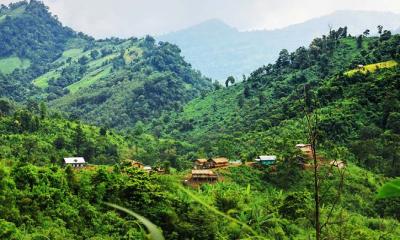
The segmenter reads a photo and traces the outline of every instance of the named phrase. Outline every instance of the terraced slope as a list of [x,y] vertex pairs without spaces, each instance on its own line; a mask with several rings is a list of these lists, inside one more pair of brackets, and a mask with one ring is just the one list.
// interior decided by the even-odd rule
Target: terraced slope
[[18,101],[26,101],[31,98],[40,101],[47,101],[51,107],[61,111],[67,115],[84,120],[91,123],[119,128],[133,127],[137,121],[149,121],[163,112],[169,110],[176,111],[185,103],[212,88],[211,81],[201,76],[199,72],[192,69],[190,65],[180,56],[180,50],[177,46],[163,42],[158,43],[150,36],[140,39],[135,38],[123,39],[114,38],[101,40],[96,40],[81,33],[77,33],[61,24],[48,10],[46,6],[37,1],[15,3],[1,8],[0,15],[4,19],[0,21],[0,41],[3,45],[0,49],[0,95]]

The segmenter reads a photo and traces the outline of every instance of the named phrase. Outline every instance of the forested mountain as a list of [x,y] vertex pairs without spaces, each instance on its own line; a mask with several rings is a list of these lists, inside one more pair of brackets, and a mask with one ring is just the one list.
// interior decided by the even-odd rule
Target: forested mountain
[[232,27],[217,19],[207,21],[195,26],[179,31],[157,37],[162,40],[177,44],[182,49],[182,53],[189,62],[207,76],[223,81],[229,76],[232,75],[241,79],[242,74],[249,74],[262,63],[272,63],[278,56],[279,51],[284,48],[292,51],[301,46],[305,46],[309,44],[313,38],[320,36],[329,31],[329,27],[336,29],[347,25],[349,34],[356,35],[362,34],[368,28],[372,34],[376,34],[377,25],[381,25],[390,30],[396,29],[400,24],[400,15],[386,12],[348,11],[337,11],[332,14],[309,20],[303,23],[293,25],[280,29],[273,30],[239,31]]
[[13,3],[8,6],[1,5],[0,10],[0,78],[1,85],[0,90],[0,95],[12,98],[18,100],[22,100],[37,91],[30,82],[34,77],[43,73],[49,69],[49,64],[60,56],[71,40],[79,38],[75,32],[68,28],[62,26],[48,11],[47,7],[40,2],[36,1],[31,1],[30,3],[24,2]]
[[0,95],[19,101],[30,99],[49,102],[49,105],[62,111],[74,118],[79,118],[91,123],[120,128],[133,127],[138,120],[147,121],[157,116],[164,110],[178,110],[180,105],[197,96],[208,91],[212,88],[211,80],[203,77],[188,64],[180,55],[180,49],[174,45],[162,42],[158,43],[150,36],[144,38],[116,39],[95,40],[80,33],[76,33],[70,29],[62,26],[48,11],[47,7],[37,1],[14,3],[7,7],[3,6],[0,15],[0,24],[2,51],[0,55]]
[[0,9],[0,40],[1,44],[0,57],[4,58],[9,57],[19,57],[21,61],[26,60],[33,64],[47,63],[53,61],[61,55],[69,40],[78,36],[76,33],[70,29],[62,26],[60,22],[48,12],[48,8],[40,2],[34,0],[28,4],[24,2],[13,3],[7,6],[2,5]]
[[[318,213],[321,239],[380,239],[397,240],[400,235],[400,197],[394,195],[388,199],[377,198],[377,191],[384,182],[400,175],[400,36],[380,26],[377,36],[350,36],[347,28],[343,26],[311,41],[309,47],[301,47],[292,52],[282,49],[273,65],[263,58],[251,74],[240,83],[229,77],[225,87],[204,77],[183,59],[177,46],[169,43],[157,42],[153,37],[97,40],[62,26],[38,0],[1,6],[0,17],[1,46],[0,73],[0,239],[131,239],[176,240],[199,239],[203,240],[226,239],[315,239]],[[218,177],[214,182],[192,181],[193,160],[218,156],[243,162],[209,170]],[[310,128],[305,119],[315,119],[316,143],[315,159],[297,148],[296,144],[310,142]],[[63,163],[63,157],[82,156],[88,162],[84,167],[74,168]],[[236,36],[237,31],[212,20],[215,38],[220,34]],[[259,155],[276,155],[274,166],[264,166],[253,161]],[[153,171],[138,167],[135,160],[153,167]],[[116,210],[110,203],[127,208],[132,213]],[[289,39],[304,35],[298,32]],[[198,26],[206,33],[209,28]],[[163,236],[154,237],[158,230]]]
[[[279,154],[279,139],[294,143],[306,141],[303,122],[304,112],[304,85],[307,84],[314,94],[320,116],[320,144],[345,145],[360,164],[374,170],[396,176],[400,175],[400,168],[397,160],[400,156],[400,151],[392,149],[395,140],[400,136],[397,128],[399,107],[399,67],[397,63],[399,59],[400,35],[391,36],[390,31],[384,30],[379,37],[349,37],[345,34],[344,29],[340,28],[321,38],[314,39],[308,48],[301,47],[291,53],[286,50],[281,51],[276,62],[257,69],[245,81],[214,92],[202,98],[196,99],[185,105],[182,112],[166,115],[154,124],[164,126],[164,133],[194,143],[213,155],[221,155],[233,158],[249,158],[270,151]],[[365,65],[366,73],[357,69],[357,65]],[[368,148],[371,152],[365,152],[364,148]]]
[[41,166],[52,165],[61,165],[64,157],[75,156],[84,156],[89,163],[106,164],[111,164],[118,163],[125,155],[129,145],[125,138],[108,129],[86,125],[79,122],[73,122],[63,119],[59,114],[49,113],[46,106],[43,103],[38,105],[34,102],[29,102],[26,107],[17,106],[13,103],[4,99],[0,99],[0,133],[1,137],[0,142],[0,157],[8,163],[18,162],[23,163],[28,163]]

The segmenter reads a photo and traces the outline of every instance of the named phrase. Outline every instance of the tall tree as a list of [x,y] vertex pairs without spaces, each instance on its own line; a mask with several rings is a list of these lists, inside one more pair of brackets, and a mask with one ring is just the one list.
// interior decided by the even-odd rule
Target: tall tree
[[383,26],[382,25],[378,25],[377,27],[378,31],[378,34],[382,34]]
[[39,106],[39,107],[40,118],[42,119],[46,118],[47,114],[47,108],[45,103],[43,102],[41,102]]
[[227,88],[229,85],[230,83],[231,85],[235,83],[235,78],[232,76],[230,76],[226,79],[225,84]]
[[288,67],[290,63],[290,55],[287,49],[284,49],[280,51],[279,56],[276,62],[276,66],[279,68],[281,68]]
[[314,179],[314,191],[315,213],[315,225],[316,239],[319,240],[321,239],[321,235],[320,212],[320,198],[319,194],[320,190],[319,174],[319,170],[318,161],[316,153],[316,148],[318,131],[318,115],[314,111],[314,105],[309,85],[305,83],[304,88],[304,101],[305,103],[304,110],[307,123],[308,137],[309,142],[311,146],[312,156],[313,161]]
[[362,48],[363,36],[361,35],[359,35],[356,40],[357,46],[357,48],[361,49]]

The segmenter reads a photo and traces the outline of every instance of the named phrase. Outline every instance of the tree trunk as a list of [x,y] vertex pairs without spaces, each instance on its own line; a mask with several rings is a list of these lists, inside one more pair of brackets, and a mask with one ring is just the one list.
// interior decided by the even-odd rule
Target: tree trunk
[[317,157],[316,156],[315,139],[312,139],[311,148],[313,157],[314,169],[314,186],[315,210],[315,221],[316,239],[319,240],[320,240],[321,231],[320,222],[320,207],[319,190],[318,163]]

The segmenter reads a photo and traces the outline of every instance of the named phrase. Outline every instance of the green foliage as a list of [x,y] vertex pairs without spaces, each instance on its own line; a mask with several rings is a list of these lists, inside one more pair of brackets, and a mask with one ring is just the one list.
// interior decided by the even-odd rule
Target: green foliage
[[29,67],[31,63],[30,64],[30,60],[25,59],[21,59],[17,57],[10,57],[6,58],[0,59],[0,72],[2,72],[4,74],[8,74],[12,73],[15,69],[25,69]]
[[[376,173],[392,177],[399,176],[400,137],[399,66],[395,64],[368,72],[352,71],[358,65],[374,66],[398,62],[400,37],[382,29],[379,37],[362,37],[359,44],[356,38],[347,36],[347,27],[330,31],[329,35],[314,39],[308,48],[301,47],[292,53],[282,50],[276,63],[256,69],[243,83],[234,84],[234,78],[229,78],[230,88],[224,88],[204,77],[184,61],[177,46],[160,42],[149,36],[143,38],[95,40],[64,27],[53,17],[42,3],[31,1],[1,7],[8,15],[0,20],[0,42],[8,42],[0,53],[3,60],[14,56],[32,61],[27,69],[18,68],[6,75],[0,73],[0,95],[26,103],[25,108],[5,99],[0,99],[0,216],[1,238],[98,239],[143,239],[147,236],[141,225],[150,226],[149,232],[160,234],[158,226],[166,239],[240,239],[253,237],[271,239],[308,239],[313,237],[312,173],[306,169],[308,159],[297,150],[294,145],[308,141],[304,120],[304,105],[318,115],[318,154],[329,159],[342,160],[345,164],[344,174],[324,160],[319,169],[322,177],[321,189],[323,235],[327,239],[385,238],[394,240],[399,234],[398,198],[376,199],[376,192],[384,178]],[[194,159],[200,157],[221,156],[248,161],[265,154],[278,156],[277,164],[272,167],[231,167],[215,170],[221,181],[212,185],[204,184],[194,190],[180,185]],[[166,169],[167,176],[160,176],[118,163],[128,158]],[[83,155],[90,165],[85,169],[62,168],[62,157]],[[111,202],[131,210],[134,216],[117,214],[102,203]],[[62,118],[54,109],[60,110],[71,118],[97,124],[101,128]],[[305,84],[310,95],[319,100],[308,104],[303,101]],[[49,101],[49,111],[44,103],[39,104],[30,98]],[[113,128],[125,131],[117,134]]]
[[292,192],[286,196],[280,209],[280,214],[281,214],[286,218],[291,219],[306,218],[310,218],[310,214],[312,211],[312,201],[311,194],[308,192]]
[[4,102],[4,115],[0,117],[0,133],[2,137],[0,141],[2,146],[0,153],[1,158],[18,161],[18,160],[38,164],[53,164],[61,165],[63,157],[72,156],[84,156],[90,163],[107,164],[118,162],[127,146],[122,137],[114,134],[101,135],[98,128],[71,122],[55,116],[47,114],[46,107],[43,103],[35,110],[19,109],[13,110],[6,106],[10,103]]
[[2,21],[0,23],[0,42],[4,43],[0,51],[0,56],[4,57],[8,57],[12,55],[16,55],[21,58],[29,59],[33,62],[44,62],[55,59],[61,53],[67,40],[75,35],[69,28],[62,27],[56,19],[48,12],[48,8],[38,1],[30,1],[29,3],[25,2],[21,2],[18,4],[10,5],[8,11],[16,11],[23,8],[23,12],[12,17],[8,16]]
[[[50,106],[67,113],[74,118],[78,117],[90,123],[123,129],[130,127],[140,120],[147,122],[161,115],[165,111],[178,111],[181,105],[192,99],[205,93],[212,89],[211,81],[205,78],[191,67],[180,55],[180,49],[174,45],[162,42],[156,42],[154,38],[148,36],[142,39],[131,38],[126,40],[114,38],[103,40],[96,40],[61,25],[57,18],[50,14],[47,7],[38,1],[30,1],[4,7],[2,11],[8,14],[0,23],[1,42],[6,43],[0,52],[0,72],[0,95],[4,96],[17,101],[25,101],[30,97],[41,100],[48,101]],[[14,17],[9,17],[13,11],[19,11]],[[16,60],[23,62],[18,66]]]
[[130,215],[131,215],[138,219],[142,224],[146,226],[146,227],[149,232],[149,239],[154,240],[164,240],[164,238],[161,231],[159,230],[157,226],[152,223],[152,222],[140,215],[127,209],[114,204],[108,203],[104,203],[109,206],[127,213]]
[[[205,151],[213,155],[220,155],[247,160],[248,156],[279,153],[283,144],[285,150],[292,149],[295,144],[306,141],[304,120],[303,95],[304,84],[308,84],[310,91],[318,100],[314,107],[319,113],[319,128],[320,144],[329,143],[335,145],[345,145],[355,156],[357,162],[368,169],[391,176],[399,176],[398,157],[399,153],[396,141],[398,137],[398,120],[399,104],[397,98],[399,94],[397,81],[399,70],[396,61],[400,36],[396,35],[384,40],[364,37],[362,49],[357,49],[355,38],[344,36],[343,29],[332,32],[327,36],[313,40],[308,49],[300,48],[291,54],[283,50],[275,65],[263,66],[252,73],[247,81],[194,100],[185,105],[182,112],[169,112],[164,121],[163,133],[196,144],[201,151]],[[383,66],[367,73],[358,73],[348,74],[359,64],[363,64],[369,69],[373,66]],[[363,132],[373,132],[364,128],[372,125],[378,127],[377,135],[366,138],[362,136]]]
[[394,180],[384,184],[379,190],[378,193],[378,197],[381,198],[400,197],[400,179],[395,179],[397,180]]

